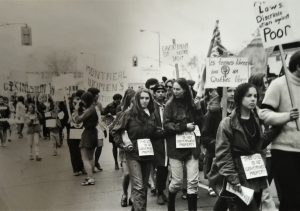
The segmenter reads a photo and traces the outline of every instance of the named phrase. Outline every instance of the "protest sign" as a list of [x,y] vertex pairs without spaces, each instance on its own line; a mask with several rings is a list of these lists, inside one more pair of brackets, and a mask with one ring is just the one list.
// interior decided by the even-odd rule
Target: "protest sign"
[[187,43],[182,43],[176,44],[178,43],[173,43],[172,45],[168,45],[162,46],[162,50],[163,58],[172,62],[173,63],[179,63],[181,62],[188,57],[189,53],[189,44]]
[[291,42],[295,40],[294,35],[294,27],[291,23],[291,17],[289,12],[287,10],[286,1],[263,1],[255,2],[254,5],[256,20],[262,37],[263,43],[265,48],[273,46]]
[[56,90],[59,89],[64,89],[70,86],[73,86],[75,84],[74,75],[72,74],[61,74],[61,75],[57,77],[53,77],[52,80],[52,85],[54,86]]
[[248,58],[228,57],[230,58],[216,57],[211,57],[206,59],[206,79],[205,88],[228,87],[235,87],[242,83],[248,82],[250,72]]
[[139,156],[153,156],[154,154],[153,147],[150,139],[138,139],[137,141]]
[[46,84],[42,84],[34,86],[35,85],[30,85],[26,82],[23,82],[14,80],[12,81],[8,81],[4,82],[3,86],[3,90],[4,92],[13,93],[17,93],[18,95],[27,94],[45,94],[47,85]]
[[246,176],[247,179],[257,178],[260,177],[267,176],[267,173],[264,162],[260,154],[257,154],[259,153],[248,156],[241,156],[241,159]]
[[194,132],[184,132],[181,134],[176,134],[176,148],[196,148],[196,140]]
[[87,65],[85,70],[84,73],[84,85],[86,89],[93,87],[97,88],[100,90],[99,97],[99,101],[103,104],[101,105],[105,106],[113,101],[113,95],[117,93],[123,94],[127,88],[126,80],[127,78],[124,71],[114,72],[108,72],[100,71],[88,65]]

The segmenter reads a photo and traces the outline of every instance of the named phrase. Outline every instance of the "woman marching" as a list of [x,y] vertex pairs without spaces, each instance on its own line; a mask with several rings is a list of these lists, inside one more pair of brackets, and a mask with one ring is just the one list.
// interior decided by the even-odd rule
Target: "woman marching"
[[[162,129],[156,128],[155,124],[154,109],[153,99],[151,93],[145,89],[141,89],[136,93],[132,109],[126,111],[113,128],[112,133],[118,146],[124,149],[126,154],[126,158],[129,170],[132,187],[131,199],[133,203],[132,210],[138,211],[142,211],[146,210],[147,202],[147,187],[151,166],[154,158],[154,154],[151,139],[156,137],[163,133]],[[122,133],[127,133],[132,144],[128,145],[122,139]]]
[[[254,85],[247,83],[237,86],[234,96],[236,107],[230,115],[221,121],[217,132],[216,141],[216,146],[215,150],[216,156],[213,162],[211,171],[208,175],[211,183],[220,196],[226,198],[228,206],[230,211],[247,210],[259,210],[261,199],[262,190],[267,187],[266,177],[260,175],[251,179],[244,170],[243,163],[246,157],[250,159],[254,154],[263,164],[264,154],[262,150],[263,142],[262,133],[258,117],[255,111],[258,98],[258,92]],[[227,182],[236,191],[241,192],[241,186],[243,186],[254,190],[254,198],[248,206],[239,198],[225,190]]]
[[94,185],[95,181],[93,177],[94,157],[94,153],[96,146],[97,148],[98,136],[98,132],[96,128],[96,127],[98,123],[98,115],[97,115],[94,103],[94,99],[93,95],[89,92],[85,92],[81,97],[82,102],[84,106],[86,109],[83,113],[82,115],[75,115],[74,119],[77,124],[82,122],[84,127],[84,131],[82,132],[80,145],[79,146],[81,150],[82,159],[83,161],[84,167],[87,173],[87,177],[84,182],[80,183],[84,186],[89,185]]
[[[167,102],[164,113],[164,128],[166,133],[167,149],[171,171],[171,176],[172,178],[169,187],[169,195],[168,210],[171,211],[175,210],[175,202],[176,194],[181,188],[183,181],[183,162],[187,169],[187,186],[188,210],[197,210],[198,174],[199,176],[198,161],[200,153],[200,144],[196,139],[194,132],[196,125],[200,124],[202,113],[200,112],[196,112],[196,108],[192,98],[190,90],[186,80],[182,78],[178,78],[173,84],[173,97]],[[184,139],[184,135],[187,135],[188,140]]]

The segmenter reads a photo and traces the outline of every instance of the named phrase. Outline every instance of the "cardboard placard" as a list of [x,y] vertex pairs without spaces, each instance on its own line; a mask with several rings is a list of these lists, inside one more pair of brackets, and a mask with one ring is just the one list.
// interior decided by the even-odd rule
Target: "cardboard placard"
[[77,139],[75,140],[81,139],[81,135],[82,135],[84,129],[77,129],[71,128],[70,131],[69,139]]
[[194,132],[185,132],[181,134],[176,134],[176,148],[196,148],[196,140]]
[[242,192],[235,191],[232,186],[231,184],[227,183],[226,188],[226,190],[234,194],[240,198],[246,205],[249,205],[253,198],[254,194],[254,190],[243,186],[241,186]]
[[56,119],[46,119],[46,127],[48,128],[52,128],[56,127]]
[[150,139],[138,139],[137,141],[139,156],[153,156],[154,154],[154,152],[152,144]]
[[246,176],[247,179],[257,178],[260,177],[267,176],[267,173],[264,162],[261,155],[257,153],[252,155],[246,156],[241,156],[241,159]]
[[195,129],[194,132],[196,137],[200,137],[201,135],[200,129],[199,129],[198,125],[195,125]]

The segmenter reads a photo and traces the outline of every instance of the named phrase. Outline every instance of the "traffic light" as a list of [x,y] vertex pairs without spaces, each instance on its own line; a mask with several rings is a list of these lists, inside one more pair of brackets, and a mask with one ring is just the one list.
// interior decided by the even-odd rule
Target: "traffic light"
[[135,55],[132,60],[133,60],[133,66],[136,67],[138,66],[138,59]]
[[31,28],[26,25],[27,26],[22,26],[21,29],[21,39],[22,45],[24,45],[28,46],[32,45],[32,41]]

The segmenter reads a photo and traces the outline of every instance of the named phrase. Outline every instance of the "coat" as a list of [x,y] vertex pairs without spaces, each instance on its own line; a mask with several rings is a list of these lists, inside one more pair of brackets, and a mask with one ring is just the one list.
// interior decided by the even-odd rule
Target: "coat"
[[262,147],[263,143],[262,134],[261,128],[259,124],[259,120],[256,114],[252,113],[255,119],[255,121],[259,129],[260,129],[259,134],[260,139],[259,139],[252,148],[247,140],[246,135],[240,122],[237,114],[235,109],[231,114],[231,115],[223,119],[220,124],[217,132],[216,141],[216,147],[215,149],[216,157],[214,158],[211,170],[208,175],[209,180],[212,187],[219,194],[224,186],[224,179],[231,184],[239,184],[239,183],[243,186],[253,189],[257,192],[267,187],[267,182],[266,177],[262,177],[250,179],[246,179],[246,177],[242,163],[241,159],[240,157],[244,155],[251,155],[257,153],[261,154],[264,159],[265,156]]
[[[165,134],[162,134],[162,136],[156,139],[153,139],[153,142],[152,142],[154,150],[155,156],[155,164],[158,166],[165,166],[166,160],[167,159],[166,154],[166,148],[167,146],[165,144]],[[157,127],[161,127],[163,126],[163,122],[161,120],[160,107],[158,103],[156,101],[154,104],[155,111],[154,109],[155,123],[155,124]]]
[[180,134],[187,131],[187,123],[191,123],[193,122],[198,125],[200,125],[202,118],[202,112],[196,112],[196,109],[191,110],[187,108],[182,100],[178,100],[174,98],[167,102],[164,113],[164,129],[166,133],[167,145],[167,152],[169,157],[175,159],[181,160],[183,161],[187,159],[192,155],[197,159],[200,155],[201,150],[200,149],[200,141],[196,140],[196,148],[192,148],[176,149],[176,134]]
[[126,130],[129,138],[132,143],[133,147],[133,151],[129,152],[126,152],[126,159],[131,160],[142,160],[140,161],[149,160],[153,160],[155,156],[139,156],[137,141],[139,139],[144,139],[148,138],[149,139],[153,142],[153,138],[156,138],[155,134],[156,134],[155,118],[153,113],[151,113],[149,117],[145,112],[142,113],[143,117],[145,120],[145,122],[142,122],[135,117],[131,114],[131,110],[129,110],[124,112],[120,118],[115,124],[111,132],[113,136],[115,142],[118,146],[122,146],[122,133]]

